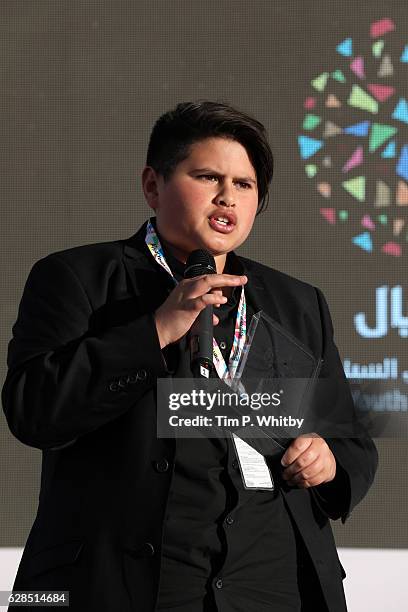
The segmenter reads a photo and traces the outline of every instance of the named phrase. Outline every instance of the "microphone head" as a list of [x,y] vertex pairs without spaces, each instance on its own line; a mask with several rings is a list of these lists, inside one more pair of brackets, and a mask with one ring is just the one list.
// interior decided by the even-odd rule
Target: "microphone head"
[[188,258],[186,263],[186,267],[184,273],[184,278],[191,278],[207,274],[216,274],[216,266],[214,258],[208,251],[202,249],[198,249],[191,252]]

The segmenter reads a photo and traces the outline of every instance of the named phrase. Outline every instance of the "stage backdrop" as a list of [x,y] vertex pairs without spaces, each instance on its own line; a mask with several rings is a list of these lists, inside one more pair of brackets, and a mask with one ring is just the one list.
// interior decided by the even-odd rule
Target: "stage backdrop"
[[[407,123],[408,28],[406,2],[337,2],[330,0],[240,1],[157,1],[1,0],[1,57],[2,166],[1,170],[2,234],[1,367],[4,381],[6,350],[25,281],[33,262],[53,251],[87,243],[125,238],[132,235],[149,214],[139,182],[150,131],[156,117],[179,102],[204,98],[229,102],[254,115],[267,127],[276,162],[269,209],[257,219],[254,231],[240,253],[320,287],[328,299],[334,322],[336,341],[347,370],[363,380],[406,380],[408,329],[406,300],[408,181]],[[348,547],[408,548],[407,504],[408,450],[405,439],[379,440],[380,465],[374,488],[344,526],[335,524],[336,543]],[[18,444],[0,418],[0,484],[1,498],[0,547],[22,547],[35,515],[38,497],[41,452]]]

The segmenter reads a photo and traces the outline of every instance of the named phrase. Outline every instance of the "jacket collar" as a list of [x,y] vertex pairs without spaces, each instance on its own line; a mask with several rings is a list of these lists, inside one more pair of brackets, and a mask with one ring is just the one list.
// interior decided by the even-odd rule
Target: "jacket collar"
[[156,268],[145,243],[147,220],[139,229],[136,233],[124,241],[124,257],[125,261],[132,260],[132,266],[136,269],[142,269],[155,271]]
[[[123,258],[124,264],[130,280],[131,285],[136,296],[140,296],[142,293],[137,281],[138,272],[149,273],[155,275],[159,275],[163,272],[159,266],[157,266],[151,256],[145,243],[147,220],[135,234],[124,241]],[[159,282],[160,276],[156,276],[152,281],[152,285]]]

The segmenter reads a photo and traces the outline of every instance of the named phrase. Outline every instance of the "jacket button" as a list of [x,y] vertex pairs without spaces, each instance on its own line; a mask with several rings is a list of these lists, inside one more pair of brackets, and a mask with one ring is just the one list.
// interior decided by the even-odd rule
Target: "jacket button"
[[118,383],[115,381],[111,381],[109,385],[109,390],[112,391],[117,391],[118,389]]
[[226,348],[226,343],[223,341],[221,341],[219,347],[220,345],[220,348],[221,350],[225,350]]
[[234,469],[238,469],[239,467],[238,461],[235,458],[232,462],[232,466]]
[[167,471],[169,467],[169,464],[166,458],[163,458],[155,462],[154,466],[157,472],[162,473]]
[[218,578],[215,582],[215,584],[216,588],[221,589],[223,587],[223,583],[222,579]]
[[228,525],[232,525],[234,522],[234,518],[230,515],[226,517],[226,522]]
[[154,556],[155,552],[154,546],[149,542],[145,542],[141,547],[140,549],[140,553],[144,555],[149,557]]
[[145,380],[147,378],[147,374],[146,370],[142,369],[137,372],[137,377],[139,381]]

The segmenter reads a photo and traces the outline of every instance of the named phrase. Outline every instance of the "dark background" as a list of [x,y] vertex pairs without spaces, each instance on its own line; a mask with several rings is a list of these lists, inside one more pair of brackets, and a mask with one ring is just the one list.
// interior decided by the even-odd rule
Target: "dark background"
[[[275,158],[275,174],[270,193],[269,209],[258,218],[251,236],[239,252],[322,288],[331,308],[337,342],[341,355],[365,361],[385,354],[405,356],[407,340],[394,335],[374,345],[357,337],[352,321],[354,313],[371,305],[375,286],[405,284],[407,257],[395,258],[366,253],[350,245],[350,236],[328,225],[319,215],[318,207],[326,205],[307,176],[296,145],[305,113],[302,102],[311,93],[310,80],[324,71],[346,66],[334,47],[348,36],[369,44],[369,25],[380,18],[391,17],[397,25],[396,35],[408,38],[407,17],[406,2],[335,2],[331,0],[241,1],[156,1],[2,0],[0,9],[1,201],[3,215],[1,248],[2,286],[0,341],[2,381],[6,370],[6,351],[25,280],[33,263],[48,253],[81,244],[125,238],[133,234],[149,214],[139,182],[150,131],[158,116],[181,101],[205,98],[231,103],[259,119],[267,128]],[[375,485],[344,526],[335,524],[336,541],[340,546],[408,548],[407,502],[408,446],[405,440],[379,440],[380,465]],[[10,436],[3,415],[0,419],[0,499],[1,505],[0,546],[23,546],[35,516],[39,486],[41,452],[24,446]],[[343,125],[367,118],[347,111]],[[398,75],[401,97],[407,80]]]

